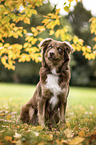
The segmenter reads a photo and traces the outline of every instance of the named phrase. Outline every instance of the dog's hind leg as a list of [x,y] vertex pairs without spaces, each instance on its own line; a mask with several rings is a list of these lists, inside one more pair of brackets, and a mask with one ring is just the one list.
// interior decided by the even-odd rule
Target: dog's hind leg
[[29,123],[30,123],[32,119],[35,112],[35,111],[30,105],[29,110]]

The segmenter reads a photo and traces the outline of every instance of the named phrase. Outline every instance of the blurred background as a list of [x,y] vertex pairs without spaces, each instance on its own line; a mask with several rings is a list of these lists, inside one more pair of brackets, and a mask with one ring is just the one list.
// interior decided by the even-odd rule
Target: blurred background
[[[84,45],[90,45],[91,47],[94,45],[92,41],[93,35],[94,34],[91,34],[89,27],[89,20],[91,19],[92,15],[91,11],[86,10],[86,9],[81,2],[79,2],[73,7],[75,8],[61,18],[62,24],[61,23],[62,26],[66,25],[71,27],[71,29],[70,33],[73,34],[77,35],[79,38],[83,39],[85,43]],[[70,65],[71,69],[71,78],[70,85],[73,86],[81,86],[92,87],[96,87],[96,60],[88,60],[83,56],[81,51],[76,51],[72,54],[71,59]],[[37,63],[33,61],[30,62],[20,63],[17,62],[15,71],[9,70],[5,68],[4,67],[0,61],[0,82],[5,82],[33,84],[37,84],[39,80],[39,70],[41,66],[41,63]],[[54,11],[54,8],[50,2],[51,1],[47,1],[43,6],[36,8],[38,15],[32,15],[31,19],[31,23],[29,24],[28,25],[22,22],[20,22],[19,21],[18,26],[22,26],[21,25],[28,30],[29,33],[30,31],[30,27],[34,27],[39,25],[42,21],[42,15],[45,15],[50,12]],[[10,38],[6,38],[5,43],[8,41],[11,44],[17,43],[21,44],[24,43],[24,37],[16,39],[12,37]],[[50,36],[47,31],[45,31],[41,34],[43,38],[47,38],[50,37]],[[58,40],[60,39],[56,39],[54,35],[51,37],[56,40]]]

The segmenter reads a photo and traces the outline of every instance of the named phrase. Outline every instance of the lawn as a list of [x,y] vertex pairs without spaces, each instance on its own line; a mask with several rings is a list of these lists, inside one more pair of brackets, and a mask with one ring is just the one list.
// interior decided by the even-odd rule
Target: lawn
[[15,145],[13,144],[20,145],[48,145],[52,144],[53,145],[64,145],[62,144],[69,145],[96,145],[96,88],[89,88],[71,87],[68,99],[68,102],[66,116],[66,125],[62,124],[62,125],[57,124],[56,128],[48,129],[48,127],[43,128],[40,126],[35,126],[24,124],[17,124],[16,121],[19,115],[21,106],[27,102],[31,97],[34,92],[35,88],[35,86],[29,85],[24,85],[10,84],[0,83],[0,145]]

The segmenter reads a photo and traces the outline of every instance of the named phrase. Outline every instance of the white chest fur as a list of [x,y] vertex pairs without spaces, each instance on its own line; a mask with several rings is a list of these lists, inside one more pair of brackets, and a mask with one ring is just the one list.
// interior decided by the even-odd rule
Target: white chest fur
[[61,90],[62,92],[60,85],[59,87],[58,81],[59,77],[57,75],[49,74],[47,76],[46,83],[45,87],[50,90],[53,94],[53,95],[50,100],[50,104],[52,104],[52,109],[56,106],[59,100],[57,96],[59,93],[60,95]]

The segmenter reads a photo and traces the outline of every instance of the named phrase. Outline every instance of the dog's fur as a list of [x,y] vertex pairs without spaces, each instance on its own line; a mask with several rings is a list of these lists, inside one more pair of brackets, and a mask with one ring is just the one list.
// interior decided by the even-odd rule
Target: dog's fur
[[21,108],[20,120],[22,120],[25,124],[25,122],[33,124],[35,124],[39,122],[40,125],[45,126],[45,124],[51,124],[59,122],[65,122],[65,115],[67,100],[69,89],[70,71],[69,66],[70,54],[73,50],[72,46],[67,42],[65,40],[64,42],[56,41],[50,38],[47,38],[41,42],[42,52],[42,66],[39,73],[40,73],[40,80],[38,84],[35,92],[33,96],[29,102]]

